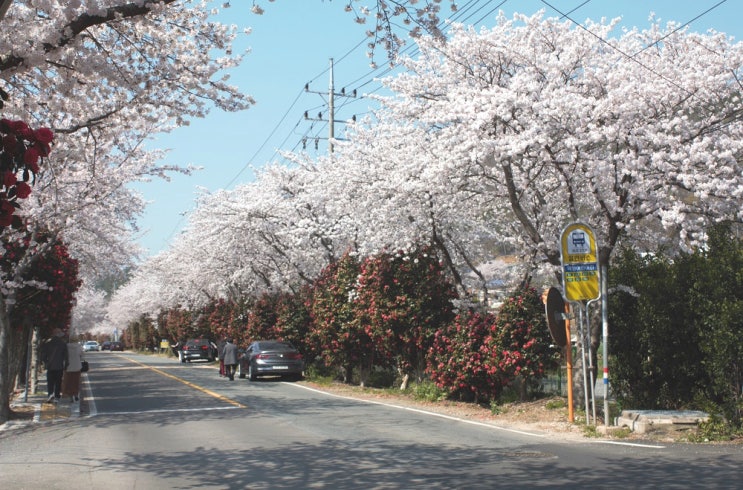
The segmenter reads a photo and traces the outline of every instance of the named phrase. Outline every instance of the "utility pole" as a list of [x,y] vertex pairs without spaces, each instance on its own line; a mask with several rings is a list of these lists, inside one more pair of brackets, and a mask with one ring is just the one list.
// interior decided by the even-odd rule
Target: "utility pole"
[[[346,92],[344,87],[339,93],[336,93],[334,87],[334,63],[333,58],[330,58],[330,71],[328,97],[328,124],[329,130],[328,134],[329,146],[329,153],[333,154],[333,145],[332,141],[335,137],[334,126],[335,122],[344,123],[347,121],[341,120],[336,120],[334,102],[335,97],[356,97],[358,92],[354,89],[349,96]],[[322,116],[322,112],[318,113],[318,118],[310,118],[306,110],[303,117],[307,120],[318,121],[325,121]],[[309,84],[305,84],[305,91],[323,95],[323,92],[317,92],[309,90]],[[316,138],[315,146],[317,150],[317,140],[321,138]],[[354,115],[351,120],[357,120]]]
[[329,97],[329,151],[332,155],[333,151],[333,143],[332,143],[334,136],[334,118],[335,114],[334,107],[334,62],[333,58],[330,58],[329,90],[328,99]]

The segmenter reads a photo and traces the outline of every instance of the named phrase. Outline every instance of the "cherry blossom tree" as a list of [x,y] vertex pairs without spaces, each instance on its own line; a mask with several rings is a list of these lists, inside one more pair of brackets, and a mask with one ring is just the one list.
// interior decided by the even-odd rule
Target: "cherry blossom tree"
[[[212,20],[215,11],[208,1],[145,0],[141,1],[37,1],[15,0],[0,21],[0,88],[10,96],[2,114],[9,119],[23,119],[31,124],[48,126],[55,134],[54,159],[43,166],[36,177],[35,190],[22,212],[31,242],[40,228],[54,241],[63,240],[79,263],[82,279],[92,280],[130,262],[137,251],[133,244],[137,215],[143,211],[144,201],[126,186],[130,182],[166,177],[170,172],[191,170],[160,162],[164,153],[145,149],[144,143],[157,132],[168,131],[212,110],[240,110],[249,107],[253,101],[228,83],[226,71],[240,63],[241,55],[232,53],[237,31]],[[18,271],[12,271],[0,279],[5,295]],[[17,259],[17,265],[31,265],[33,255]],[[11,380],[1,378],[0,391],[7,393]],[[17,240],[13,231],[5,229],[3,241]],[[0,355],[4,360],[7,346],[0,342]],[[0,335],[8,328],[7,321],[0,321]],[[30,246],[27,251],[34,253],[41,248]],[[0,317],[6,309],[2,298]],[[3,395],[0,406],[7,405]]]
[[[290,290],[317,277],[348,250],[361,259],[387,249],[411,250],[417,243],[434,243],[461,287],[486,289],[485,265],[498,246],[518,252],[522,280],[539,273],[560,271],[560,230],[577,219],[590,225],[597,234],[601,264],[608,264],[616,247],[622,243],[641,250],[663,246],[685,251],[705,241],[704,229],[715,221],[741,222],[743,193],[740,76],[743,46],[718,33],[696,34],[672,24],[613,33],[615,22],[587,22],[581,31],[568,22],[539,15],[499,17],[497,27],[479,31],[455,24],[446,40],[430,37],[419,38],[420,57],[402,60],[407,71],[384,82],[394,95],[380,98],[383,108],[355,126],[330,156],[315,159],[293,154],[291,168],[270,167],[251,184],[201,197],[186,232],[170,250],[146,264],[130,289],[136,294],[154,284],[163,287],[139,302],[154,310],[182,305],[202,306],[209,298],[260,294],[268,290]],[[477,280],[468,286],[466,276]]]
[[[359,5],[362,0],[350,0],[345,3],[345,11],[352,15],[354,22],[367,26],[366,34],[368,38],[368,56],[373,59],[376,49],[381,46],[390,61],[394,63],[395,58],[408,41],[406,37],[417,38],[424,34],[432,35],[440,39],[444,38],[442,14],[442,5],[447,1],[437,0],[398,0],[392,1],[378,0],[374,2],[363,1],[363,5]],[[265,12],[260,2],[253,2],[252,13],[260,15]],[[451,12],[457,12],[457,3],[453,0],[448,0],[449,8]],[[271,2],[276,0],[267,0]]]
[[[413,124],[439,153],[437,172],[452,176],[463,191],[488,197],[480,211],[533,269],[543,265],[556,271],[560,263],[559,239],[562,228],[571,221],[585,221],[597,232],[600,264],[607,264],[615,247],[622,242],[644,250],[662,243],[681,251],[703,242],[705,227],[718,220],[742,221],[743,180],[740,163],[743,125],[741,119],[740,70],[743,46],[718,33],[694,34],[671,23],[665,27],[655,24],[645,31],[633,30],[611,38],[613,24],[587,22],[585,30],[577,30],[568,22],[536,15],[530,17],[517,15],[510,21],[501,15],[495,28],[481,31],[455,25],[445,43],[433,38],[420,39],[420,57],[403,61],[408,71],[387,81],[395,95],[384,100],[386,125],[352,151],[368,151],[371,138],[379,142],[380,150],[366,157],[383,164],[404,158],[412,144],[385,147],[395,123],[404,131]],[[597,328],[593,329],[592,348],[598,344]]]
[[105,292],[100,289],[87,285],[83,285],[75,296],[75,304],[72,312],[71,335],[80,336],[87,334],[98,334],[103,332],[102,327],[104,323],[108,304],[108,299]]
[[[387,82],[396,95],[388,99],[386,116],[398,120],[401,128],[415,123],[441,144],[435,148],[447,154],[438,170],[460,177],[465,192],[488,194],[494,222],[524,255],[538,253],[539,260],[558,266],[560,229],[568,222],[580,219],[591,225],[598,233],[601,261],[605,264],[620,238],[639,245],[670,241],[683,250],[697,243],[707,222],[728,218],[740,222],[743,185],[738,159],[741,151],[741,106],[739,73],[729,68],[740,66],[743,44],[732,44],[724,34],[698,34],[656,25],[645,31],[632,30],[616,38],[609,38],[613,24],[587,23],[587,32],[575,29],[570,22],[544,18],[539,14],[529,17],[516,15],[512,21],[500,16],[496,28],[477,32],[464,26],[456,26],[445,44],[428,37],[420,41],[421,56],[404,62],[409,71]],[[374,156],[387,160],[381,151]]]

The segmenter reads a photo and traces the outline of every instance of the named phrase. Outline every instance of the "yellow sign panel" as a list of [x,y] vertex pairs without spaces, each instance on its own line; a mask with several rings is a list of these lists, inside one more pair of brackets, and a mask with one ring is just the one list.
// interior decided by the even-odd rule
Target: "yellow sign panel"
[[597,248],[594,234],[589,226],[579,223],[574,223],[567,226],[563,231],[561,239],[561,255],[563,271],[563,290],[568,301],[578,301],[595,299],[599,297],[599,273],[597,255]]

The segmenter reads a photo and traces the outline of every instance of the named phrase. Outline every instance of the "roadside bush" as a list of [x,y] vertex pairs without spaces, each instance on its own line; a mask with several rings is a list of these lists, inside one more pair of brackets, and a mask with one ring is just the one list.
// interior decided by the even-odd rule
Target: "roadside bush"
[[691,442],[720,442],[729,441],[738,436],[743,436],[743,430],[731,423],[718,414],[712,414],[707,421],[700,422],[696,431],[687,439]]
[[471,312],[460,315],[449,325],[436,332],[433,345],[429,351],[428,372],[432,381],[440,388],[449,392],[451,398],[464,401],[485,402],[498,397],[504,383],[494,362],[488,345],[491,337],[494,333],[496,321],[494,315]]
[[449,397],[448,391],[438,386],[434,383],[428,380],[426,380],[414,384],[412,388],[413,395],[415,399],[433,402],[442,401]]

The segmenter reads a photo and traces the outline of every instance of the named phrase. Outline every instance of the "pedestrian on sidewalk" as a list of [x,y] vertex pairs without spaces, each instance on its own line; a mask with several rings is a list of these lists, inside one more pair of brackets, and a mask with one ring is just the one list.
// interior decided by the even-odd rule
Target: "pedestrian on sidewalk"
[[79,342],[74,342],[70,341],[67,345],[68,363],[67,367],[64,373],[62,385],[62,392],[65,396],[69,396],[71,402],[79,402],[79,398],[81,375],[83,356],[83,352],[82,347]]
[[219,370],[219,375],[220,377],[224,377],[226,373],[225,374],[224,354],[223,356],[224,351],[225,341],[223,338],[219,343],[218,348]]
[[64,369],[67,367],[68,359],[67,346],[63,338],[65,334],[61,329],[55,328],[52,333],[52,337],[43,343],[41,347],[40,358],[44,365],[47,371],[47,403],[53,403],[58,402],[61,397],[61,388]]
[[233,342],[233,338],[227,338],[223,350],[222,355],[225,367],[225,373],[231,381],[234,381],[234,377],[236,370],[236,366],[238,361],[237,356],[237,346]]

